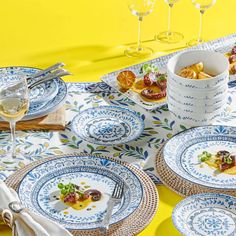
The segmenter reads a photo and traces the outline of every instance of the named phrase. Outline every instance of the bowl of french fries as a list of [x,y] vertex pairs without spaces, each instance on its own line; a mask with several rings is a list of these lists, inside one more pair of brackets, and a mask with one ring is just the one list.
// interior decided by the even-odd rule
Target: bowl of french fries
[[201,50],[194,51],[189,51],[178,54],[174,56],[168,61],[167,68],[168,79],[170,82],[174,82],[183,88],[188,88],[204,90],[205,89],[209,90],[213,90],[217,87],[223,86],[228,83],[229,77],[229,63],[226,57],[222,54],[218,52]]
[[214,51],[197,50],[195,51],[189,51],[178,54],[172,57],[167,64],[167,73],[168,77],[167,82],[167,100],[170,112],[174,118],[185,124],[192,126],[205,125],[212,124],[216,118],[220,115],[227,105],[229,73],[229,63],[226,57],[222,54]]

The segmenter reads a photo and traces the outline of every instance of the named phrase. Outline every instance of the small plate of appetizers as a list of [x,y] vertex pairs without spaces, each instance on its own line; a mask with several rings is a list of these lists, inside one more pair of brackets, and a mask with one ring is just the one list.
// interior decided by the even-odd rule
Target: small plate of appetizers
[[190,182],[210,188],[226,190],[236,190],[236,127],[215,125],[211,126],[202,126],[189,129],[176,135],[167,142],[163,150],[164,159],[167,165],[171,170],[184,179]]
[[129,98],[141,106],[148,110],[153,110],[166,104],[166,89],[167,75],[162,71],[154,64],[148,63],[144,63],[144,64],[118,71],[112,76],[106,75],[101,78],[103,82],[107,83],[110,86],[114,88],[125,96]]

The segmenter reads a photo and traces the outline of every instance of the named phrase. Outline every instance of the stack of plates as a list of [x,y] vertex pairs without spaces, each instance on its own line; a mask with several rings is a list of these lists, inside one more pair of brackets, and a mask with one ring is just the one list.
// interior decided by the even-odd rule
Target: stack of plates
[[158,174],[161,180],[168,186],[180,195],[187,196],[194,194],[210,192],[223,193],[236,196],[236,176],[233,172],[234,168],[231,172],[222,172],[200,161],[198,155],[205,151],[211,153],[215,154],[219,151],[225,150],[232,154],[236,154],[236,127],[224,126],[203,126],[190,129],[178,134],[169,140],[158,152],[156,165]]
[[[47,218],[59,223],[71,231],[75,235],[97,235],[106,209],[108,200],[112,193],[116,182],[123,182],[125,187],[124,194],[121,201],[115,207],[112,214],[111,225],[109,231],[109,235],[134,235],[143,229],[152,219],[155,214],[158,204],[158,196],[155,185],[149,177],[142,171],[131,165],[103,157],[84,154],[63,156],[42,160],[31,164],[18,171],[6,180],[7,184],[17,190],[22,204],[30,210]],[[57,186],[59,182],[66,183],[71,182],[86,188],[99,190],[102,194],[101,200],[94,202],[82,209],[76,210],[64,204],[60,199],[60,192]]]
[[[67,93],[67,88],[65,83],[59,78],[57,78],[41,84],[35,87],[29,91],[30,105],[29,110],[27,114],[22,120],[29,120],[41,117],[50,113],[58,109],[62,105],[65,100]],[[0,81],[11,81],[21,76],[29,77],[40,70],[36,68],[26,67],[6,67],[4,68],[0,68]],[[38,78],[31,80],[34,81],[38,80]]]
[[[168,77],[167,84],[167,93],[168,107],[174,119],[179,121],[183,124],[194,126],[211,124],[221,113],[226,106],[228,95],[228,87],[229,73],[228,69],[229,65],[227,58],[223,54],[210,51],[190,51],[181,53],[171,58],[168,63],[167,68]],[[202,61],[204,67],[204,71],[215,76],[211,78],[203,79],[191,79],[178,76],[179,71],[187,66],[189,66]]]

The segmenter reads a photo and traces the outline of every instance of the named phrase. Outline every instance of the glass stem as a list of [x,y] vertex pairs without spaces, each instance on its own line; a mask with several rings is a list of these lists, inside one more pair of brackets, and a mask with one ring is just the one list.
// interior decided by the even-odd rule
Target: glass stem
[[169,36],[171,33],[171,20],[172,12],[172,8],[174,4],[169,4],[168,19],[168,30],[167,31]]
[[138,18],[138,40],[137,47],[138,51],[141,51],[142,50],[141,43],[141,25],[143,18],[144,17],[140,16]]
[[198,42],[202,42],[203,40],[202,36],[203,28],[203,14],[206,12],[204,10],[200,10],[200,16],[199,29]]
[[11,132],[12,146],[12,158],[15,158],[16,157],[15,144],[15,130],[16,122],[14,121],[10,121],[10,128]]

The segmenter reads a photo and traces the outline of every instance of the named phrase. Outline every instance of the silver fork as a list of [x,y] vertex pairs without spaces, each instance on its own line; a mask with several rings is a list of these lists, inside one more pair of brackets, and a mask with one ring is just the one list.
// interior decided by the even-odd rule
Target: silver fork
[[123,196],[124,192],[124,184],[123,182],[121,183],[116,183],[111,197],[110,198],[108,202],[108,204],[107,208],[106,213],[101,224],[100,231],[104,233],[109,229],[109,223],[111,219],[112,216],[112,212],[114,207],[117,202],[120,202]]

